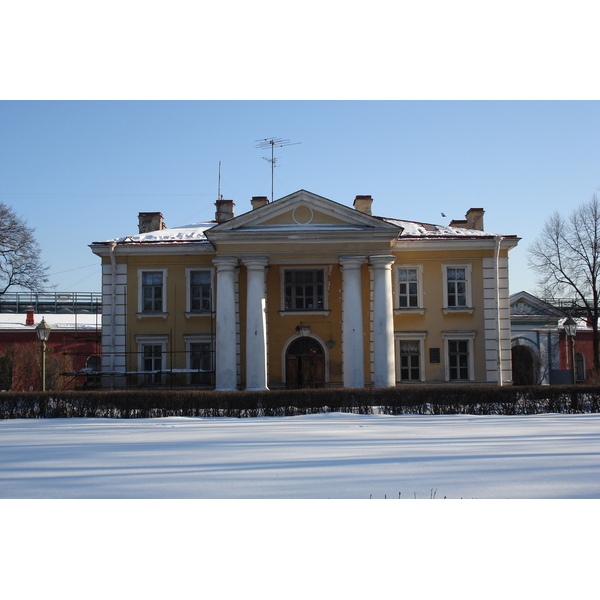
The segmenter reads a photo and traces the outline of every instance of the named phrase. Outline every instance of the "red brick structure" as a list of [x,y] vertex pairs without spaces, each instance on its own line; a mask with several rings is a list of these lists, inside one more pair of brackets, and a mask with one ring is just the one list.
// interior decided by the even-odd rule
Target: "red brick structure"
[[43,318],[52,329],[47,343],[46,358],[46,389],[80,389],[93,386],[96,382],[92,372],[99,370],[101,349],[100,330],[100,314],[36,314],[31,310],[26,313],[9,314],[5,313],[0,314],[0,390],[12,390],[16,391],[41,389],[41,345],[37,337],[36,328]]

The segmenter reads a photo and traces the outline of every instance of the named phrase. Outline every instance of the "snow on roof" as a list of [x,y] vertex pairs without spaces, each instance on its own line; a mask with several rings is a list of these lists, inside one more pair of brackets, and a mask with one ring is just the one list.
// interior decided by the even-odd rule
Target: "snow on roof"
[[[139,234],[120,237],[98,243],[108,244],[113,243],[127,244],[146,243],[208,242],[205,232],[216,225],[216,221],[196,223]],[[400,238],[429,237],[493,237],[497,234],[479,230],[394,219],[378,217],[383,221],[387,222],[403,229]],[[282,230],[295,230],[298,226],[282,226],[277,227]],[[317,230],[324,227],[315,225],[309,228]],[[253,229],[259,232],[260,226]],[[349,225],[345,228],[352,229]],[[304,225],[303,229],[308,228]]]
[[15,331],[34,331],[43,318],[54,330],[99,330],[101,326],[101,315],[93,314],[34,314],[34,325],[25,325],[26,318],[26,314],[22,314],[0,313],[0,331],[10,330]]
[[493,237],[496,235],[489,232],[478,230],[415,222],[384,218],[385,221],[403,228],[400,238],[411,237],[480,237]]
[[102,243],[135,243],[156,242],[160,243],[185,242],[206,242],[207,238],[204,232],[208,229],[215,226],[216,222],[208,222],[206,223],[196,223],[134,235],[111,239]]

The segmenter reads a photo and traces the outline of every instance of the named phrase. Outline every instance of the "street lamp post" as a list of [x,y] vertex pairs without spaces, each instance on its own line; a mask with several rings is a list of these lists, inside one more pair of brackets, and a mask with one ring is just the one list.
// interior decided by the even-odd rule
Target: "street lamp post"
[[51,330],[51,326],[45,322],[43,317],[42,320],[36,328],[37,336],[41,343],[41,369],[42,387],[42,391],[46,391],[46,344],[49,338]]
[[569,317],[563,324],[566,336],[569,340],[570,357],[571,367],[572,384],[575,385],[576,380],[575,369],[575,359],[574,344],[574,340],[577,330],[577,324],[573,318]]

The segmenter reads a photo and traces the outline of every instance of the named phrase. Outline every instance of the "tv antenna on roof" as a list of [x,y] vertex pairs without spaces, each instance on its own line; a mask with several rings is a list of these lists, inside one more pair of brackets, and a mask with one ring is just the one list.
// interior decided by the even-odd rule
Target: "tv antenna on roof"
[[263,159],[271,163],[271,172],[272,188],[271,201],[274,202],[274,172],[275,164],[277,160],[274,156],[274,146],[282,147],[301,144],[301,142],[292,142],[288,139],[278,138],[265,138],[267,139],[255,140],[257,143],[256,148],[262,149],[271,148],[271,158],[263,157]]

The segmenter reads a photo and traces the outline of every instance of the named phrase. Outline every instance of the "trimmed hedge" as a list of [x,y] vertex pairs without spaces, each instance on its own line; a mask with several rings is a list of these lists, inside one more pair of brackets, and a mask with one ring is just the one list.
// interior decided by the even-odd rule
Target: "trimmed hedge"
[[0,419],[89,417],[112,418],[145,418],[174,416],[197,417],[231,417],[286,416],[333,412],[347,412],[359,414],[479,414],[508,415],[550,413],[600,413],[600,386],[533,386],[529,387],[463,386],[436,386],[346,389],[342,388],[243,392],[194,391],[188,390],[136,390],[69,392],[5,392],[0,394]]

